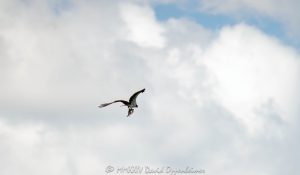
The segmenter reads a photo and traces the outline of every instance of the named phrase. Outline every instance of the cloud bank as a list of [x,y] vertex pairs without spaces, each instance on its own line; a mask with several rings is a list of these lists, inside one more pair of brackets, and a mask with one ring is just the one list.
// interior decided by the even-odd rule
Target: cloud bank
[[[207,174],[291,174],[298,171],[299,123],[299,66],[299,53],[292,48],[283,44],[279,40],[264,33],[255,27],[243,23],[232,26],[225,26],[218,31],[212,31],[188,19],[173,19],[163,22],[157,20],[151,4],[132,1],[63,1],[13,1],[0,1],[0,76],[1,80],[0,95],[0,147],[1,155],[0,174],[7,175],[63,174],[82,175],[104,174],[107,165],[120,166],[145,165],[154,167],[169,166],[180,168],[190,166],[200,169],[205,169]],[[131,118],[125,118],[127,110],[116,105],[102,110],[97,109],[98,104],[118,98],[128,98],[131,93],[145,87],[147,91],[138,98],[139,107]]]

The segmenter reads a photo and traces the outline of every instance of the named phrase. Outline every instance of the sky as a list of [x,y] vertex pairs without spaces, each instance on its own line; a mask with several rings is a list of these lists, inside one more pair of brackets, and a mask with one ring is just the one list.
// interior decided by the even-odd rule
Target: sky
[[[300,104],[299,81],[300,69],[300,15],[297,11],[300,4],[297,0],[194,0],[110,0],[0,0],[0,175],[82,175],[123,174],[117,169],[135,166],[141,168],[157,169],[170,168],[180,170],[189,167],[195,170],[205,170],[206,175],[269,175],[292,174],[299,172]],[[147,89],[136,99],[139,106],[130,117],[126,118],[127,108],[116,104],[100,109],[97,105],[119,99],[127,100],[135,92],[143,88]],[[114,172],[107,172],[108,168],[113,168]]]

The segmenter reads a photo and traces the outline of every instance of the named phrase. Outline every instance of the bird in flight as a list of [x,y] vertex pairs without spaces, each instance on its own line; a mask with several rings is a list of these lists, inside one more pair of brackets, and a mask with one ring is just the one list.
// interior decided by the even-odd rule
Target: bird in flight
[[121,100],[116,100],[112,102],[108,103],[105,103],[98,106],[100,108],[105,107],[114,103],[120,102],[124,104],[123,106],[127,106],[128,108],[128,113],[127,117],[129,117],[134,111],[133,107],[134,108],[138,108],[138,106],[136,102],[136,99],[139,94],[144,92],[145,90],[145,88],[141,90],[136,92],[130,97],[129,101]]

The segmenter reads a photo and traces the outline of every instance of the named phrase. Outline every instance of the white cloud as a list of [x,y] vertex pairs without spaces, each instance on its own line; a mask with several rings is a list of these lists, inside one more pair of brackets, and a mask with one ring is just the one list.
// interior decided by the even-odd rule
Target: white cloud
[[216,82],[215,93],[225,107],[235,114],[234,116],[241,118],[253,133],[260,129],[265,128],[269,125],[268,120],[264,121],[263,116],[256,114],[257,110],[261,110],[262,106],[268,104],[273,115],[279,115],[283,121],[290,121],[292,117],[297,117],[296,112],[298,107],[296,104],[298,97],[294,94],[297,92],[299,81],[298,77],[300,68],[298,55],[291,50],[280,45],[276,40],[265,36],[255,28],[244,25],[240,25],[232,28],[224,28],[220,35],[220,37],[206,53],[204,63],[216,78]]
[[165,43],[165,39],[162,35],[162,34],[164,30],[158,23],[155,19],[155,17],[154,12],[150,9],[151,8],[146,6],[142,7],[137,5],[125,3],[121,5],[121,15],[125,22],[127,31],[125,33],[126,37],[130,41],[136,42],[139,46],[146,47],[153,47],[160,48],[164,47]]
[[[103,174],[107,165],[119,166],[138,165],[183,167],[187,165],[197,168],[204,168],[209,174],[283,174],[282,166],[286,166],[292,172],[298,171],[298,157],[292,152],[297,151],[299,144],[296,140],[298,131],[297,101],[298,93],[299,53],[252,27],[244,24],[226,27],[217,32],[211,31],[188,19],[174,19],[161,23],[156,20],[152,8],[145,3],[110,1],[71,1],[70,6],[58,15],[51,4],[34,1],[27,4],[16,0],[9,3],[1,2],[0,19],[4,21],[0,28],[1,82],[0,93],[0,145],[1,159],[0,174],[8,175],[21,174],[27,175],[44,174]],[[121,98],[128,98],[132,92],[144,87],[147,91],[138,98],[139,107],[131,118],[126,118],[126,109],[115,105],[102,109],[96,109],[99,103]],[[7,14],[14,14],[16,9],[22,13],[10,21]]]

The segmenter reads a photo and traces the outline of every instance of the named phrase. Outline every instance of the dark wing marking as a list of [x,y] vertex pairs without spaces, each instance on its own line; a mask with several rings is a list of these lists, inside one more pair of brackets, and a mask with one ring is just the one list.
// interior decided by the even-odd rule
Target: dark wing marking
[[136,99],[139,94],[144,92],[145,90],[145,88],[135,93],[130,97],[129,101],[130,105],[134,100],[134,103]]
[[105,103],[98,106],[100,108],[105,107],[112,104],[118,102],[122,102],[125,106],[126,104],[126,106],[130,104],[126,101],[124,100],[116,100],[116,101],[108,103]]
[[122,102],[123,104],[127,106],[128,104],[129,106],[129,102],[128,102],[124,100],[116,100],[115,102],[114,100],[114,104],[116,102]]

